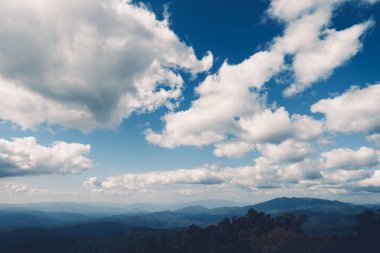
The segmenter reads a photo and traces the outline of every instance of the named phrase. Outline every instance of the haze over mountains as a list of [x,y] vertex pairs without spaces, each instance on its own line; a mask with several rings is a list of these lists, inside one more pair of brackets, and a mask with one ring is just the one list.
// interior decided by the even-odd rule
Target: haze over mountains
[[[227,217],[231,219],[238,216],[244,216],[248,210],[253,209],[275,216],[285,213],[292,213],[297,216],[306,214],[308,221],[303,227],[305,233],[318,235],[331,234],[348,234],[354,232],[355,220],[356,215],[376,205],[361,206],[343,202],[320,199],[304,198],[279,198],[253,205],[239,206],[229,206],[213,208],[208,208],[198,204],[203,202],[190,203],[192,205],[173,210],[162,210],[154,212],[134,210],[134,205],[114,205],[106,206],[90,204],[52,203],[45,203],[30,205],[1,205],[0,210],[0,250],[10,249],[14,246],[44,240],[51,240],[59,238],[79,238],[86,237],[106,238],[110,236],[128,233],[137,230],[148,231],[152,230],[182,229],[194,224],[203,227],[215,224]],[[151,208],[155,205],[146,205],[145,208]]]
[[44,203],[25,205],[0,205],[0,227],[2,231],[24,228],[43,228],[56,227],[75,224],[98,221],[105,221],[120,222],[128,226],[137,227],[164,228],[184,227],[194,224],[202,226],[206,226],[214,223],[225,217],[230,217],[244,215],[249,209],[253,209],[273,215],[289,212],[308,215],[311,224],[321,218],[327,219],[332,217],[337,214],[344,215],[348,218],[369,208],[377,208],[376,204],[364,206],[357,205],[336,201],[308,198],[278,198],[253,205],[237,206],[232,205],[235,202],[219,201],[219,204],[228,203],[231,205],[221,207],[211,208],[206,207],[200,204],[216,205],[217,201],[204,201],[193,202],[186,204],[157,205],[153,204],[146,204],[120,205],[110,204],[106,205],[94,204],[58,203]]

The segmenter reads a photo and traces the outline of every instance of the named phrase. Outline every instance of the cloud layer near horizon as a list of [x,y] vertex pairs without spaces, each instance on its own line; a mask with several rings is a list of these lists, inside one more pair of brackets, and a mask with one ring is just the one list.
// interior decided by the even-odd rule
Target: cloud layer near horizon
[[[380,151],[366,147],[362,147],[356,150],[350,149],[335,149],[322,153],[318,159],[303,158],[304,154],[299,155],[291,161],[281,161],[282,154],[271,153],[269,157],[257,157],[253,166],[231,167],[224,167],[216,165],[208,165],[192,169],[182,169],[167,171],[155,171],[143,173],[130,173],[109,177],[103,180],[93,177],[84,182],[85,186],[97,192],[110,191],[139,191],[148,191],[158,186],[174,187],[172,185],[181,185],[187,188],[193,185],[205,185],[211,187],[239,188],[249,190],[254,190],[276,188],[296,188],[302,186],[306,192],[320,188],[344,191],[367,191],[380,190],[379,172],[380,168]],[[303,147],[307,152],[308,147]],[[290,145],[286,142],[284,146]],[[285,147],[283,152],[287,152]]]

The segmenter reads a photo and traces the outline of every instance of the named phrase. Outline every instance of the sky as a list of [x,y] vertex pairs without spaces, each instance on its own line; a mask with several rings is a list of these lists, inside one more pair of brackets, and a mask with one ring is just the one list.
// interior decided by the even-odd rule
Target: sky
[[378,60],[380,56],[380,0],[221,0],[217,1],[145,0],[74,0],[58,1],[38,0],[0,0],[0,164],[0,203],[60,202],[151,203],[185,202],[208,199],[222,199],[248,203],[254,203],[282,196],[310,197],[334,199],[356,203],[380,203],[380,84]]

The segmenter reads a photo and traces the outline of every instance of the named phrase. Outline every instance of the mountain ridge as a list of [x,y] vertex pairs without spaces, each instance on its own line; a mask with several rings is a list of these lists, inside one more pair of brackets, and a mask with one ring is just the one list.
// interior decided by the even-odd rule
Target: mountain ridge
[[[231,219],[235,216],[245,215],[249,209],[254,209],[258,211],[267,213],[274,216],[284,213],[293,213],[297,215],[303,214],[308,216],[309,221],[305,226],[306,230],[316,232],[340,229],[352,226],[356,215],[369,208],[361,206],[338,201],[310,198],[289,198],[283,197],[270,200],[253,205],[225,207],[209,208],[199,205],[193,205],[178,209],[155,212],[145,212],[136,210],[133,212],[116,210],[111,208],[111,211],[104,207],[99,208],[104,212],[98,212],[94,209],[90,216],[88,213],[68,212],[48,212],[34,211],[30,209],[24,209],[10,208],[0,209],[0,227],[4,230],[8,230],[32,227],[53,227],[66,226],[69,224],[81,224],[91,222],[112,222],[119,223],[133,227],[141,227],[159,229],[185,227],[194,224],[203,227],[213,224],[226,217]],[[329,224],[322,228],[318,223]],[[339,216],[339,221],[335,218]]]

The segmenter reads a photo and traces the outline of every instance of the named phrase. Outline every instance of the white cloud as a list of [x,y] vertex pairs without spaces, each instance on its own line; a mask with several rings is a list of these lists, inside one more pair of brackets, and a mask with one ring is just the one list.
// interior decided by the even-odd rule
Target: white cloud
[[380,170],[377,170],[373,172],[373,174],[369,178],[359,181],[358,185],[364,187],[380,187]]
[[292,126],[290,121],[288,112],[282,107],[273,112],[268,109],[261,113],[254,114],[248,117],[242,117],[239,121],[239,125],[242,130],[241,135],[243,139],[249,140],[253,142],[279,142],[284,139],[292,135]]
[[59,123],[69,127],[77,127],[81,129],[91,129],[93,124],[92,119],[92,115],[87,111],[77,109],[63,103],[60,103],[44,97],[40,94],[31,92],[10,81],[0,78],[0,95],[6,99],[0,100],[0,117],[9,121],[16,122],[24,128],[34,128],[37,122],[41,123],[45,121]]
[[13,193],[24,193],[28,191],[29,190],[27,186],[24,184],[16,182],[10,182],[3,184],[3,187]]
[[366,22],[361,24],[355,25],[346,29],[341,31],[337,31],[333,29],[329,29],[324,31],[326,38],[323,40],[318,40],[296,53],[293,62],[293,69],[295,77],[295,83],[285,90],[284,93],[286,96],[290,96],[300,92],[310,86],[315,82],[321,79],[327,79],[333,70],[344,63],[351,58],[361,49],[362,45],[359,39],[364,33],[374,22]]
[[380,163],[380,151],[375,150],[371,148],[366,147],[362,147],[357,150],[347,149],[349,148],[344,148],[334,149],[328,152],[321,153],[321,156],[324,160],[324,164],[325,168],[330,169],[347,169],[376,168]]
[[324,9],[331,10],[332,5],[345,1],[343,0],[292,0],[291,3],[286,0],[271,0],[271,3],[268,12],[275,17],[285,21],[290,21],[295,19],[299,19],[301,16],[309,14],[309,13],[319,9]]
[[[172,148],[182,145],[191,145],[200,146],[215,143],[214,155],[219,156],[238,157],[249,151],[253,150],[254,144],[259,143],[279,143],[289,138],[294,138],[298,140],[307,141],[322,135],[323,127],[322,123],[308,116],[295,114],[290,117],[287,111],[282,107],[273,111],[269,109],[262,110],[262,101],[256,105],[259,111],[253,114],[236,118],[231,115],[230,122],[225,121],[229,128],[224,128],[221,122],[216,122],[213,124],[207,124],[202,125],[204,121],[215,120],[214,114],[208,114],[204,111],[205,118],[199,117],[199,114],[194,114],[193,120],[187,121],[189,117],[176,117],[180,114],[190,112],[192,111],[179,112],[166,115],[169,120],[167,126],[171,126],[171,131],[166,131],[162,134],[157,134],[150,130],[147,133],[147,140],[151,142],[165,147]],[[232,134],[237,139],[230,141],[225,139],[227,134]],[[228,113],[219,113],[224,116]]]
[[307,141],[317,137],[321,135],[323,131],[323,123],[308,116],[304,115],[295,114],[291,116],[291,118],[293,126],[293,135],[298,139],[305,141]]
[[366,170],[363,169],[359,170],[337,170],[330,174],[326,173],[324,173],[324,181],[333,185],[335,185],[350,182],[357,182],[361,180],[365,179],[371,176],[371,172],[370,172]]
[[268,144],[270,143],[262,144],[257,144],[257,148],[262,154],[264,156],[272,161],[281,163],[282,162],[289,162],[293,163],[302,160],[314,152],[314,148],[310,144],[301,142],[297,142],[293,140],[289,139],[279,144]]
[[[312,147],[304,143],[295,143],[292,139],[278,145],[259,146],[264,156],[256,158],[252,166],[224,167],[220,165],[206,165],[192,169],[181,169],[166,171],[156,171],[140,173],[127,173],[123,175],[108,177],[103,180],[93,177],[83,183],[92,193],[119,194],[127,194],[132,192],[144,194],[148,194],[173,191],[177,194],[182,194],[186,192],[206,194],[215,194],[222,189],[228,192],[236,192],[253,191],[260,194],[266,191],[278,191],[280,195],[287,191],[293,194],[298,191],[309,194],[317,192],[327,192],[335,194],[344,194],[362,191],[376,191],[380,184],[378,174],[380,152],[364,147],[357,150],[343,149],[337,149],[322,153],[319,159],[311,159],[307,154],[312,151]],[[286,153],[290,153],[291,148],[299,156],[279,153],[281,149]],[[289,160],[290,156],[294,157],[293,161]]]
[[[231,65],[225,62],[217,73],[208,76],[195,90],[200,97],[193,101],[189,109],[176,112],[170,112],[163,117],[165,125],[163,130],[159,133],[149,129],[146,133],[146,139],[151,143],[170,148],[186,145],[202,146],[212,144],[217,145],[214,154],[220,156],[225,155],[221,147],[229,147],[231,143],[240,143],[253,144],[270,142],[279,143],[289,138],[306,141],[321,135],[323,128],[323,123],[305,115],[290,115],[283,107],[275,108],[269,108],[262,90],[266,82],[284,69],[284,59],[286,55],[294,56],[293,68],[297,84],[287,90],[288,95],[292,95],[301,91],[319,79],[324,78],[336,68],[341,65],[358,51],[361,45],[359,39],[372,22],[358,24],[341,31],[327,29],[334,9],[340,1],[288,1],[279,0],[271,2],[269,13],[273,16],[285,22],[286,26],[284,34],[274,39],[273,43],[267,51],[258,52],[239,64]],[[236,150],[232,156],[238,156],[250,150],[246,145],[245,148]],[[326,59],[326,62],[318,64],[313,59]],[[309,61],[305,61],[311,54],[314,58]],[[330,51],[336,47],[340,50]]]
[[321,171],[321,167],[319,161],[312,160],[308,159],[304,159],[304,160],[289,164],[289,165],[281,169],[282,181],[286,182],[295,183],[299,183],[303,180],[313,180],[320,179],[322,176]]
[[324,99],[319,101],[311,107],[311,112],[319,112],[325,114],[326,120],[326,126],[330,131],[345,132],[360,132],[369,133],[380,130],[380,84],[375,84],[363,88],[353,87],[344,93],[334,98]]
[[228,157],[237,158],[248,152],[253,150],[254,149],[254,145],[244,142],[223,142],[225,143],[217,144],[215,145],[215,149],[213,152],[214,155],[218,157],[224,157],[222,156]]
[[286,28],[283,36],[276,38],[273,47],[274,51],[294,56],[292,65],[292,69],[295,79],[293,84],[283,91],[285,96],[291,96],[301,92],[317,81],[328,78],[334,69],[342,65],[356,54],[362,47],[360,39],[363,34],[374,23],[370,21],[350,27],[340,31],[328,28],[333,12],[344,0],[296,0],[291,2],[284,0],[272,0],[268,13],[275,18],[285,22]]
[[33,137],[26,137],[24,138],[15,138],[10,141],[4,139],[0,139],[0,177],[32,175],[60,173],[60,174],[77,173],[90,169],[92,166],[92,161],[85,156],[90,152],[90,145],[85,145],[77,143],[69,143],[58,141],[49,146],[43,146],[37,143],[36,139]]
[[[283,35],[275,38],[275,42],[273,46],[273,50],[286,54],[290,54],[294,55],[303,50],[306,50],[309,46],[314,44],[320,41],[319,37],[323,28],[327,26],[331,18],[332,6],[329,4],[324,8],[321,7],[316,9],[311,12],[307,11],[305,15],[298,16],[298,14],[296,19],[292,19],[286,22],[286,28]],[[286,0],[286,6],[292,7],[294,4],[289,4]],[[276,18],[277,16],[273,16]]]
[[133,4],[129,1],[107,0],[103,1],[83,0],[58,1],[53,4],[47,0],[36,0],[26,1],[16,0],[4,2],[0,11],[3,21],[0,25],[0,52],[1,56],[0,63],[1,97],[14,97],[21,93],[22,99],[12,100],[4,99],[0,101],[0,118],[14,122],[25,128],[32,128],[42,123],[57,124],[86,131],[102,127],[115,127],[133,112],[151,111],[162,105],[172,108],[180,97],[183,81],[178,70],[184,70],[194,74],[209,69],[212,64],[212,55],[208,54],[201,61],[197,59],[193,49],[187,46],[170,30],[167,20],[159,21],[152,12],[143,6]]
[[255,160],[254,166],[228,167],[224,167],[216,165],[207,165],[192,169],[180,169],[168,171],[157,171],[142,173],[128,173],[123,175],[113,176],[100,181],[97,177],[92,177],[82,184],[93,192],[113,192],[127,191],[150,192],[151,190],[176,189],[180,186],[184,189],[191,189],[196,190],[203,186],[207,186],[209,191],[211,188],[226,187],[232,189],[243,189],[247,190],[275,188],[281,188],[290,184],[295,184],[301,180],[308,179],[312,180],[322,177],[315,161],[305,160],[298,163],[288,165],[284,167],[280,166],[264,157],[260,157]]
[[222,66],[217,74],[210,75],[204,80],[196,90],[197,94],[201,97],[193,102],[189,110],[170,113],[164,116],[165,128],[160,134],[150,131],[147,132],[147,140],[152,143],[171,148],[181,145],[191,145],[200,146],[222,141],[226,138],[224,134],[234,132],[237,127],[237,121],[235,117],[263,111],[265,107],[263,100],[257,92],[251,92],[249,89],[254,87],[259,88],[275,73],[279,70],[283,63],[283,59],[281,55],[277,55],[269,52],[259,52],[237,65],[229,65],[226,61]]
[[95,188],[100,186],[100,182],[97,177],[92,177],[90,178],[82,184],[86,187],[89,188]]
[[182,184],[186,185],[197,184],[211,185],[224,183],[226,179],[225,177],[218,167],[214,166],[207,166],[193,169],[180,169],[172,171],[158,171],[142,173],[128,173],[123,175],[110,177],[100,182],[97,177],[92,177],[88,180],[84,182],[84,186],[91,188],[101,188],[105,189],[122,188],[128,190],[140,191],[145,189],[151,185],[167,185]]
[[380,133],[375,133],[377,134],[373,134],[367,135],[367,140],[368,140],[374,143],[375,145],[380,146]]

